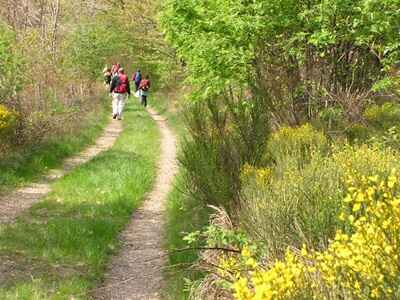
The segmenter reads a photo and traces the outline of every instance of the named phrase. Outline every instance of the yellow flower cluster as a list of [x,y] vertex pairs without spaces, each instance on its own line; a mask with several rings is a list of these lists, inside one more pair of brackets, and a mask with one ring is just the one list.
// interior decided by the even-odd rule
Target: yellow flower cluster
[[11,128],[14,124],[16,119],[16,117],[15,113],[9,111],[4,105],[0,105],[0,135],[4,132]]
[[257,184],[257,185],[262,186],[267,184],[271,181],[272,177],[272,173],[271,169],[267,168],[256,168],[247,164],[245,164],[242,169],[241,174],[241,178],[243,182],[248,182],[250,178],[251,179],[254,178]]
[[343,210],[339,218],[344,222],[346,233],[338,230],[334,239],[325,251],[319,251],[307,250],[305,245],[298,255],[288,250],[284,260],[275,262],[270,268],[264,268],[261,263],[257,263],[246,246],[237,261],[242,262],[243,268],[237,268],[238,263],[230,259],[231,263],[236,265],[233,275],[234,279],[231,287],[234,297],[239,300],[261,299],[330,299],[335,298],[344,299],[400,299],[400,186],[397,173],[393,170],[391,175],[382,180],[377,176],[368,177],[362,176],[353,176],[347,181],[350,186],[348,194],[343,201]]
[[383,149],[380,149],[374,146],[365,145],[359,146],[352,146],[348,145],[341,148],[334,148],[332,157],[334,162],[338,167],[344,177],[353,176],[357,176],[358,173],[365,174],[373,174],[381,176],[386,176],[393,168],[398,166],[398,162],[397,153],[392,150],[387,148]]
[[283,127],[278,131],[273,134],[271,140],[269,144],[272,149],[269,151],[275,152],[277,151],[282,152],[285,154],[292,154],[300,151],[302,154],[307,153],[311,153],[318,150],[322,150],[327,147],[328,143],[327,139],[323,133],[318,131],[309,124],[306,124],[296,128],[290,127]]

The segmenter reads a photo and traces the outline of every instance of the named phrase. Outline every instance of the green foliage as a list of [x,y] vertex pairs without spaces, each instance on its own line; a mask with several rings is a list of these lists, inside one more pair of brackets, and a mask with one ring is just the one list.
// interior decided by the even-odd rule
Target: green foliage
[[192,103],[186,115],[186,123],[190,135],[182,145],[182,153],[180,161],[186,171],[186,186],[191,195],[204,203],[230,208],[238,204],[240,187],[240,168],[245,164],[257,165],[261,163],[266,149],[265,145],[269,134],[268,123],[268,111],[262,98],[255,98],[248,102],[232,100],[228,95],[220,98],[210,99],[205,102]]
[[123,45],[125,38],[124,33],[117,30],[118,25],[112,26],[101,23],[87,23],[89,24],[84,24],[77,28],[71,36],[68,42],[69,54],[68,62],[73,71],[77,72],[81,76],[85,78],[96,79],[101,75],[101,71],[110,58],[114,55],[118,54]]
[[345,129],[345,134],[349,141],[353,143],[366,141],[367,140],[371,137],[371,130],[366,126],[362,124],[355,124],[351,125]]
[[352,113],[354,106],[360,105],[355,100],[348,103],[343,103],[343,95],[347,90],[355,94],[369,90],[379,81],[384,78],[393,79],[388,73],[391,66],[400,60],[398,34],[400,15],[398,8],[398,0],[356,0],[338,0],[301,2],[292,0],[252,1],[217,0],[210,1],[180,0],[167,0],[162,15],[162,23],[168,39],[188,67],[188,76],[196,90],[195,97],[206,98],[210,95],[218,94],[228,89],[234,92],[249,85],[253,91],[268,99],[267,104],[275,119],[279,122],[298,124],[305,119],[317,117],[320,109],[325,108],[328,102],[341,103],[345,113]]
[[250,68],[249,62],[254,56],[254,33],[257,29],[256,6],[248,1],[218,0],[204,2],[195,0],[167,0],[164,5],[162,22],[167,38],[176,49],[178,53],[189,66],[190,74],[190,82],[199,89],[199,96],[206,97],[220,93],[229,85],[235,82],[245,82]]
[[392,127],[398,125],[400,121],[400,105],[396,103],[386,103],[382,105],[371,105],[365,110],[363,115],[366,120],[368,124],[380,130],[387,130]]
[[15,46],[16,42],[15,33],[10,30],[6,25],[0,22],[0,103],[11,100],[10,98],[15,96],[17,91],[18,91],[22,88],[23,78],[22,62],[23,63],[22,57],[17,51]]
[[328,131],[342,130],[346,123],[346,122],[343,109],[342,109],[338,107],[329,107],[321,110],[318,117],[317,121],[322,127],[325,131],[330,132]]

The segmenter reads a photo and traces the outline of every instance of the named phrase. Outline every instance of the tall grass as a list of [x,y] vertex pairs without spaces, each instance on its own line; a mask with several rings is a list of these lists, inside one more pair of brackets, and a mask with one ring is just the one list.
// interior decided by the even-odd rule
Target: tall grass
[[168,258],[168,265],[165,274],[168,284],[165,294],[165,298],[173,300],[184,299],[188,298],[190,287],[190,282],[198,279],[202,277],[202,273],[196,270],[192,266],[198,258],[198,251],[194,250],[181,250],[189,247],[183,238],[187,234],[202,229],[207,224],[209,213],[208,209],[195,199],[190,197],[182,191],[184,186],[183,182],[184,178],[181,173],[176,180],[174,189],[170,194],[168,200],[167,214],[166,239],[166,248],[169,253]]

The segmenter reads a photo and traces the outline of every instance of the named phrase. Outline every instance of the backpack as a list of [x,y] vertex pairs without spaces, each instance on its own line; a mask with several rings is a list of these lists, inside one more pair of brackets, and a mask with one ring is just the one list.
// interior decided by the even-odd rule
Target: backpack
[[135,82],[139,82],[142,80],[142,76],[141,74],[142,73],[136,72],[134,80]]
[[146,80],[146,79],[142,81],[141,84],[141,89],[144,91],[148,91],[149,89],[149,80]]
[[114,90],[115,94],[116,93],[122,94],[127,93],[128,89],[128,83],[129,85],[128,78],[125,74],[122,74],[118,76],[118,80],[116,88]]

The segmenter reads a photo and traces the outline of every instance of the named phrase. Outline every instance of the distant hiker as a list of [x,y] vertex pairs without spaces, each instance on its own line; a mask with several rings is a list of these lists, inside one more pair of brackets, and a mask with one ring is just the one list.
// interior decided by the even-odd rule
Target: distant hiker
[[142,75],[140,70],[139,69],[133,74],[132,79],[132,81],[135,83],[136,93],[139,89],[140,83],[142,79]]
[[112,104],[113,114],[113,119],[121,120],[122,116],[123,109],[126,101],[127,93],[130,97],[131,91],[130,92],[129,78],[125,73],[123,68],[120,68],[117,75],[112,78],[110,89],[110,93],[112,93],[113,100]]
[[111,71],[112,75],[113,78],[115,76],[118,75],[118,72],[121,67],[119,63],[115,63],[117,64],[113,64]]
[[148,74],[147,76],[146,74],[145,79],[141,80],[139,87],[141,98],[141,104],[145,107],[147,107],[147,101],[148,93],[151,85]]
[[111,69],[107,67],[105,67],[103,71],[104,81],[106,85],[110,85],[111,81],[112,73],[111,74]]

